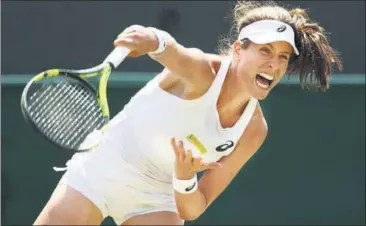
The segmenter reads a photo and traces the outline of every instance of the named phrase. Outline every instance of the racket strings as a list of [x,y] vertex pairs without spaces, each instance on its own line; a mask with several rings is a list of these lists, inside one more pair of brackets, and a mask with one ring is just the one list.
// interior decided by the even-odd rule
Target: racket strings
[[32,94],[29,98],[28,111],[38,128],[50,138],[61,145],[71,148],[77,148],[92,131],[103,128],[104,120],[100,107],[96,101],[94,94],[87,89],[81,84],[75,82],[71,83],[67,81],[58,82],[56,83],[49,83],[43,84],[37,89]]

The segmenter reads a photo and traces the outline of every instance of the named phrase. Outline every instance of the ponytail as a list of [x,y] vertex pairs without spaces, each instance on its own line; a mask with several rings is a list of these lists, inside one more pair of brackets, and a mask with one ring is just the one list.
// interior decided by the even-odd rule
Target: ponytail
[[331,46],[327,38],[327,34],[324,28],[319,25],[320,24],[310,22],[307,13],[301,9],[295,9],[290,11],[295,29],[295,42],[297,43],[300,54],[294,58],[291,64],[289,65],[287,73],[290,75],[299,75],[302,88],[307,88],[311,85],[315,85],[316,88],[320,88],[323,92],[329,88],[329,79],[334,69],[341,70],[343,66],[341,61],[338,57],[336,51]]

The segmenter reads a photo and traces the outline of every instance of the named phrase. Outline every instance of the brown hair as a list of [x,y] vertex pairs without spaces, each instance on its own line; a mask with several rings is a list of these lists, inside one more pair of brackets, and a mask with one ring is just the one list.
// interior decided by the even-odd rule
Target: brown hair
[[227,54],[232,42],[237,39],[238,34],[242,28],[254,22],[261,20],[278,20],[288,24],[295,30],[295,42],[299,52],[299,56],[293,55],[288,67],[287,72],[288,76],[295,75],[299,75],[302,88],[310,88],[311,85],[324,91],[329,88],[329,79],[333,71],[335,66],[338,71],[342,70],[342,61],[338,58],[338,54],[331,46],[327,37],[328,34],[322,26],[310,20],[308,15],[304,9],[297,8],[289,10],[272,1],[240,1],[235,4],[233,12],[233,19],[234,23],[232,28],[228,37],[225,37],[220,41],[219,50],[221,54]]

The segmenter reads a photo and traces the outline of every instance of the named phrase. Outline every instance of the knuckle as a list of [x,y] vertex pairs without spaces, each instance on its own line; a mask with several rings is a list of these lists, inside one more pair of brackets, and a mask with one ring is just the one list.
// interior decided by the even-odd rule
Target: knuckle
[[134,25],[130,25],[127,29],[138,29],[143,28],[143,26],[138,24],[132,24]]
[[141,37],[140,36],[138,33],[134,32],[135,33],[130,34],[130,38],[134,39],[135,40],[136,40]]

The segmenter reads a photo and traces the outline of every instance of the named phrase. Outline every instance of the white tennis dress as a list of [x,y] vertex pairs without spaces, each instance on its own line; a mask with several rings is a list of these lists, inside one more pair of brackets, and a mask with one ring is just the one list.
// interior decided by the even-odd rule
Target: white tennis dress
[[170,142],[171,136],[184,142],[185,148],[193,151],[194,156],[201,155],[206,162],[217,161],[222,157],[230,154],[247,126],[256,108],[257,100],[252,98],[237,123],[232,128],[222,128],[216,106],[218,98],[230,64],[230,57],[223,61],[209,90],[200,98],[193,100],[185,100],[170,94],[159,87],[160,76],[158,76],[149,82],[125,105],[124,109],[111,120],[102,142],[96,149],[86,153],[76,153],[67,164],[67,171],[61,179],[61,183],[67,184],[80,192],[92,201],[101,211],[104,217],[111,216],[118,226],[132,216],[158,211],[170,211],[177,212],[173,189],[171,184],[175,157]]

